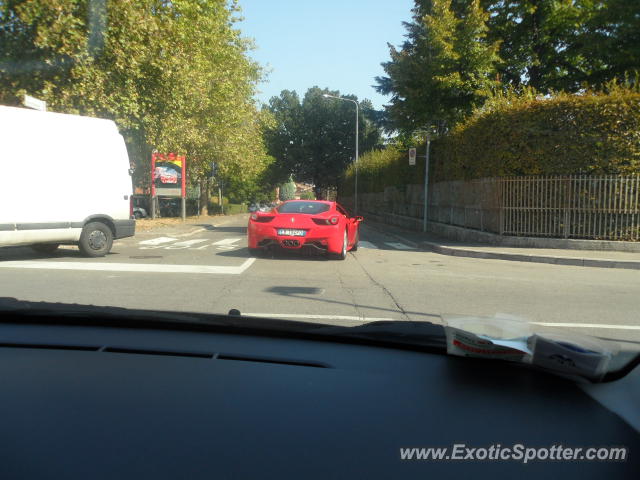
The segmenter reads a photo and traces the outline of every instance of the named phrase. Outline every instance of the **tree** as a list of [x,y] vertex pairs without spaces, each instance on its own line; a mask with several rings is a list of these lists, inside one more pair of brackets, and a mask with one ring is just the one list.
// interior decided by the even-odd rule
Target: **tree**
[[627,0],[584,0],[584,4],[590,7],[585,16],[585,23],[580,43],[573,48],[585,64],[585,68],[590,73],[584,80],[588,85],[597,87],[602,86],[615,77],[622,79],[626,77],[634,80],[640,69],[640,2]]
[[489,35],[492,40],[500,42],[500,55],[503,60],[498,67],[503,83],[517,87],[530,86],[544,93],[554,90],[575,92],[586,87],[599,87],[615,77],[621,78],[640,69],[640,2],[625,0],[519,0],[515,1],[493,0],[483,0],[482,4],[490,12]]
[[268,118],[258,113],[252,97],[261,75],[260,67],[246,55],[250,45],[235,27],[238,9],[235,0],[175,0],[167,3],[154,0],[111,0],[104,2],[84,0],[14,0],[0,3],[0,103],[17,104],[21,94],[27,92],[47,101],[52,110],[114,119],[125,137],[131,158],[136,162],[138,179],[147,178],[150,154],[153,149],[186,154],[189,178],[205,183],[212,161],[219,163],[221,176],[237,183],[254,181],[264,171],[266,154],[261,137]]
[[[355,108],[354,103],[323,97],[325,93],[340,97],[340,92],[314,87],[309,89],[301,101],[296,92],[283,91],[279,97],[273,97],[265,108],[274,116],[274,126],[266,131],[265,137],[269,154],[276,158],[274,169],[283,179],[293,173],[298,181],[313,183],[317,191],[336,186],[339,178],[355,155]],[[372,106],[370,100],[359,101],[359,141],[361,154],[380,145],[380,130],[371,119]],[[357,97],[350,95],[346,97],[357,101]]]
[[448,0],[418,0],[413,11],[413,20],[405,25],[407,32],[407,40],[399,50],[389,44],[391,61],[382,64],[387,76],[376,78],[376,88],[380,93],[392,95],[387,111],[394,127],[405,132],[434,125],[443,129],[461,120],[488,97],[497,84],[495,66],[499,58],[497,54],[498,42],[487,39],[487,26],[488,14],[482,10],[478,0],[452,2]]
[[280,200],[283,201],[293,200],[295,197],[296,189],[296,185],[291,176],[290,176],[288,181],[280,187]]

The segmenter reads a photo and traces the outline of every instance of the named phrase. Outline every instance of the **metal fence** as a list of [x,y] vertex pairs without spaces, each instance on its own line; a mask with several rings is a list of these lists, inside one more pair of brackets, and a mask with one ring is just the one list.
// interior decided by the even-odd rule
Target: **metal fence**
[[[466,181],[451,181],[432,183],[429,188],[428,217],[429,221],[506,235],[536,237],[640,241],[640,175],[621,176],[617,175],[599,176],[576,175],[572,176],[535,176],[488,178]],[[384,192],[360,194],[359,207],[361,212],[382,216],[389,215],[395,220],[407,220],[406,225],[422,225],[423,207],[423,185],[408,185],[401,187],[386,187]],[[341,199],[352,207],[353,198]]]
[[639,175],[625,176],[580,176],[519,177],[494,179],[499,188],[500,204],[500,234],[510,235],[613,240],[640,240],[640,179]]

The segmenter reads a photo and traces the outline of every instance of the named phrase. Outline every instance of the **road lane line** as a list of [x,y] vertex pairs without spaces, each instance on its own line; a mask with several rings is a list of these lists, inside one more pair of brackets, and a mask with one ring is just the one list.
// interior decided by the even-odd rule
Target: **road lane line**
[[171,245],[166,246],[165,249],[185,249],[190,247],[196,244],[201,243],[207,241],[207,239],[191,239],[193,240],[188,240],[177,242]]
[[175,241],[178,238],[168,237],[158,237],[156,238],[139,242],[139,245],[159,245],[161,244]]
[[417,248],[398,242],[383,242],[387,245],[399,250],[414,250]]
[[372,243],[367,241],[359,240],[358,245],[359,248],[376,249],[380,248],[378,247]]
[[604,324],[596,324],[574,323],[560,323],[538,322],[530,322],[536,325],[556,327],[563,327],[586,328],[616,329],[633,330],[640,330],[640,325],[626,325]]
[[345,320],[368,321],[389,321],[395,319],[389,318],[368,317],[358,316],[334,315],[297,314],[269,313],[243,313],[242,315],[254,317],[265,318],[309,319],[322,319]]
[[231,245],[238,242],[242,240],[242,238],[227,238],[229,239],[224,239],[213,243],[212,246],[216,246]]
[[198,274],[222,274],[237,275],[242,273],[246,270],[255,262],[256,258],[249,258],[239,266],[176,265],[162,264],[103,263],[81,262],[32,261],[18,261],[0,262],[0,268],[29,269],[64,270],[105,271],[133,272],[150,273],[175,273]]

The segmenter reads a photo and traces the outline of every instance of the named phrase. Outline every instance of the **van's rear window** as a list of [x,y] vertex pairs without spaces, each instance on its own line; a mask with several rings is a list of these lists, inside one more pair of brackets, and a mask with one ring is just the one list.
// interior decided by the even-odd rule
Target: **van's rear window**
[[302,201],[295,201],[289,202],[283,204],[277,209],[279,213],[286,213],[317,214],[325,212],[330,209],[330,204],[318,202]]

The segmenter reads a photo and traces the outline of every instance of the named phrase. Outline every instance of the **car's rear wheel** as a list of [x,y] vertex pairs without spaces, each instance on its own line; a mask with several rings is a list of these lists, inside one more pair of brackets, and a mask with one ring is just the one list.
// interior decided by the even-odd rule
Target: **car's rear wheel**
[[344,231],[342,247],[340,252],[336,254],[332,254],[332,258],[339,260],[343,260],[347,258],[348,240],[347,232],[346,230]]
[[35,251],[39,253],[51,254],[57,251],[59,244],[34,244],[36,245],[31,245],[31,248]]
[[91,222],[84,227],[79,242],[79,247],[81,252],[85,255],[91,257],[100,257],[106,255],[111,249],[113,242],[113,234],[110,228],[102,222]]
[[360,232],[356,231],[354,244],[352,246],[350,251],[354,252],[358,250],[359,237],[359,233]]

